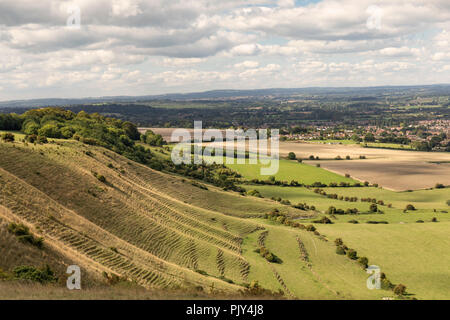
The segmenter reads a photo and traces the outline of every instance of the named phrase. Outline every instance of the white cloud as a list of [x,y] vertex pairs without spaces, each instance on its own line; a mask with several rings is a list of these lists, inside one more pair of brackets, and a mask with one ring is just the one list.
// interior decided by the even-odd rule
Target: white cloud
[[[190,91],[206,89],[325,85],[408,84],[414,81],[450,82],[448,67],[450,59],[450,2],[446,0],[359,0],[323,0],[316,3],[290,0],[151,0],[73,0],[69,1],[47,0],[1,0],[0,5],[0,85],[3,89],[0,99],[53,96],[57,92],[59,96],[102,95],[107,93],[132,95],[164,92],[170,90]],[[81,28],[77,30],[66,27],[68,5],[78,5],[81,10]],[[381,11],[380,28],[368,28],[369,7],[375,4]]]
[[252,61],[248,60],[240,63],[235,64],[234,67],[237,68],[255,68],[259,66],[259,62],[255,61]]

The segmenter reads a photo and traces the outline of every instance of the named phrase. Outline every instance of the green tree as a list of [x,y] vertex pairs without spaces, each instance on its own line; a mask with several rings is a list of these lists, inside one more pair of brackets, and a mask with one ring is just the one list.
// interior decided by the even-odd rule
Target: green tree
[[38,134],[39,136],[43,136],[49,138],[60,138],[62,137],[61,132],[56,124],[47,124],[38,130]]
[[375,135],[374,137],[373,133],[370,132],[366,134],[364,138],[364,141],[367,142],[375,142]]

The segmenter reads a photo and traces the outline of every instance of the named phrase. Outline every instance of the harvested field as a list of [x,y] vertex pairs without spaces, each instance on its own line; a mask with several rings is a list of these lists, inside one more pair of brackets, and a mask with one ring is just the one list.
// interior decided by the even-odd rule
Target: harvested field
[[368,181],[372,183],[376,183],[385,188],[397,191],[414,190],[434,187],[437,183],[441,183],[445,185],[450,185],[450,164],[444,163],[438,164],[421,161],[407,161],[385,160],[375,160],[334,161],[321,162],[321,167],[334,172],[343,174],[348,173],[354,178],[364,181]]
[[[450,186],[450,153],[426,152],[369,148],[356,145],[323,144],[296,142],[280,142],[279,147],[280,156],[285,157],[290,152],[294,152],[298,158],[306,159],[312,155],[320,157],[320,161],[305,161],[305,163],[313,164],[320,163],[322,168],[342,175],[349,174],[355,179],[372,183],[377,183],[381,186],[388,189],[398,191],[425,189],[433,187],[438,183]],[[166,128],[151,128],[156,132],[168,138],[174,129]],[[331,160],[339,156],[343,159],[349,155],[353,160]],[[359,160],[360,156],[365,156],[366,160]]]

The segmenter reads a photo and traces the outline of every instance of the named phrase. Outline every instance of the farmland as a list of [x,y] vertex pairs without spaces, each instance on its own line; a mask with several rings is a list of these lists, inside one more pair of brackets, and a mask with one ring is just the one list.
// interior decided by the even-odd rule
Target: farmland
[[[162,167],[158,171],[106,148],[73,139],[49,138],[48,143],[29,143],[25,134],[15,131],[15,141],[0,142],[0,221],[0,253],[5,257],[0,264],[1,274],[10,280],[16,266],[49,264],[59,277],[59,282],[38,290],[30,286],[30,295],[46,298],[48,294],[70,299],[61,289],[65,279],[64,268],[70,264],[81,265],[88,290],[83,297],[88,299],[92,295],[132,299],[137,295],[150,300],[149,292],[157,290],[157,298],[222,297],[246,297],[256,289],[258,296],[279,299],[365,299],[398,298],[391,290],[368,290],[366,286],[367,274],[360,263],[337,253],[334,239],[340,238],[361,257],[367,257],[370,263],[379,266],[393,284],[405,284],[408,294],[399,298],[438,299],[447,299],[448,276],[446,251],[448,246],[449,206],[448,182],[442,169],[447,165],[448,154],[361,148],[353,145],[305,144],[281,142],[280,170],[273,177],[261,176],[261,164],[226,164],[232,171],[242,175],[235,181],[238,192]],[[11,222],[26,224],[34,236],[44,238],[44,249],[32,248],[18,241],[7,229]],[[153,161],[170,161],[171,146],[151,146],[142,140],[135,143],[135,150],[146,150]],[[425,172],[429,180],[425,190],[405,178],[424,163],[437,168],[435,173]],[[382,183],[382,175],[395,174],[411,191],[393,191],[394,187]],[[388,173],[377,167],[388,161],[411,164]],[[0,284],[7,293],[18,289],[22,284],[9,280]],[[368,179],[356,170],[361,163],[378,179]],[[288,221],[268,218],[274,211]],[[293,151],[301,162],[284,158]],[[335,164],[343,165],[343,169],[328,169]],[[220,178],[225,169],[219,166],[217,174]],[[107,286],[114,288],[114,294],[104,291]],[[23,254],[11,255],[10,247]],[[342,211],[330,214],[330,206]],[[318,223],[325,218],[331,220],[331,224]],[[443,186],[434,188],[438,180]],[[320,182],[320,187],[309,186]],[[299,185],[291,185],[292,179]],[[339,155],[342,160],[333,160]],[[271,254],[260,254],[266,250]]]
[[[240,196],[208,186],[208,190],[197,188],[187,180],[152,170],[104,149],[85,145],[75,141],[60,140],[44,145],[35,145],[18,142],[0,144],[1,165],[0,174],[2,204],[1,217],[3,225],[13,220],[30,226],[33,233],[43,237],[46,250],[54,250],[49,254],[60,258],[47,260],[59,273],[58,261],[63,260],[80,265],[93,283],[104,283],[102,273],[114,274],[147,288],[163,288],[167,290],[183,287],[189,290],[195,286],[202,286],[207,292],[214,282],[214,288],[223,294],[232,294],[244,289],[243,284],[258,280],[261,286],[277,292],[281,289],[287,297],[325,299],[360,298],[373,299],[390,293],[369,292],[365,288],[364,273],[359,266],[342,257],[335,257],[332,244],[313,239],[308,232],[269,224],[263,219],[257,218],[279,206],[275,201]],[[342,269],[353,281],[347,286],[332,273],[320,274],[320,282],[315,274],[299,260],[297,238],[304,239],[307,250],[311,251],[312,271],[317,272],[327,267],[326,256],[336,258],[336,267]],[[253,252],[257,247],[260,230],[268,231],[266,246],[284,261],[281,265],[272,265]],[[7,254],[0,267],[7,271],[20,264],[31,263],[39,266],[42,262],[37,251],[34,260],[24,261]],[[100,182],[92,173],[93,169],[107,178],[105,183]],[[304,212],[287,207],[282,211],[309,216]],[[279,241],[289,234],[288,246]],[[14,243],[14,239],[8,235],[8,243]]]
[[[279,163],[280,163],[279,171],[274,176],[277,180],[284,181],[288,181],[295,180],[301,183],[308,184],[312,184],[315,182],[329,183],[334,182],[342,182],[353,183],[357,181],[328,171],[311,165],[298,163],[294,161],[285,160],[281,159]],[[239,172],[246,178],[250,180],[253,179],[265,179],[268,177],[261,175],[261,167],[264,165],[258,164],[239,164],[236,163],[232,164],[227,164],[228,167]]]

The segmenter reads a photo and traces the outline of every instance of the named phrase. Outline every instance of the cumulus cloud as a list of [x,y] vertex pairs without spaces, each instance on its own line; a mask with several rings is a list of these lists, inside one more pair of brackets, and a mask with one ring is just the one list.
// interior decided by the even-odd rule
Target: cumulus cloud
[[[151,0],[1,0],[0,6],[0,85],[3,89],[0,99],[53,95],[57,91],[58,96],[103,95],[109,92],[120,94],[138,94],[159,93],[174,88],[184,91],[207,89],[280,86],[376,84],[408,84],[416,71],[416,79],[432,82],[450,82],[448,72],[450,45],[450,2],[446,0],[362,0],[358,1],[348,0],[297,1],[293,0]],[[80,29],[66,27],[67,20],[73,7],[80,9]]]

